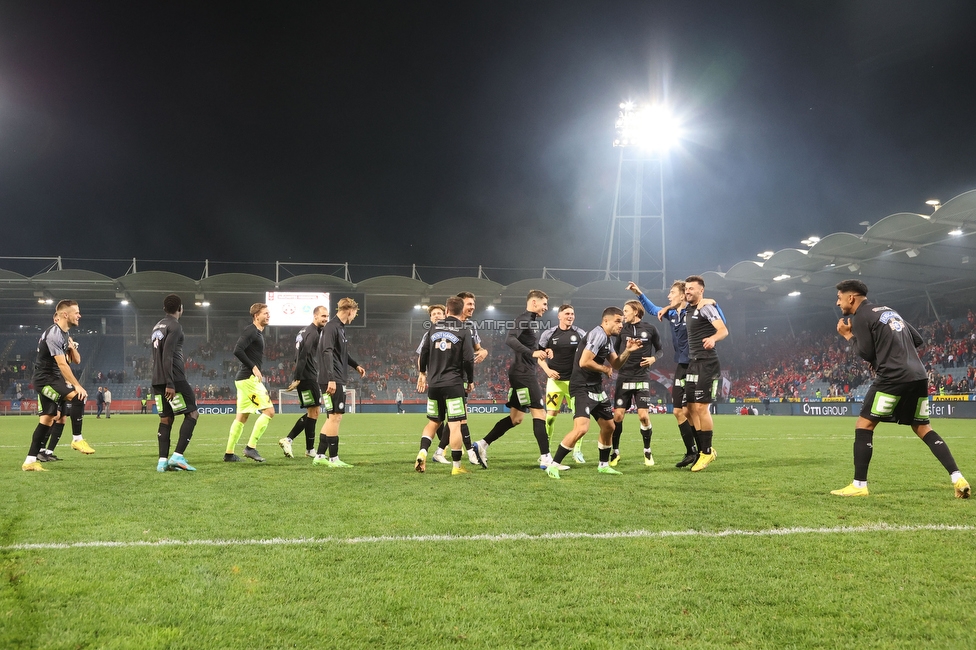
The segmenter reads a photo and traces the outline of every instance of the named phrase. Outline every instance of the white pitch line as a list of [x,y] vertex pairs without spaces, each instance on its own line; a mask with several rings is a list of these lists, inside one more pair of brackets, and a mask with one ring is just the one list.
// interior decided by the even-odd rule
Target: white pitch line
[[550,540],[655,538],[659,539],[685,537],[719,538],[736,537],[766,537],[815,534],[819,535],[934,531],[939,532],[965,532],[976,531],[976,526],[935,524],[923,525],[895,525],[879,523],[870,525],[851,527],[825,527],[821,528],[795,527],[749,531],[733,529],[713,532],[693,530],[675,531],[654,531],[640,530],[597,533],[579,532],[560,532],[536,534],[522,533],[500,534],[391,536],[334,537],[314,538],[226,539],[173,540],[165,539],[154,541],[97,541],[62,543],[29,543],[0,546],[0,551],[35,550],[59,550],[103,548],[175,547],[288,546],[304,545],[397,543],[546,541]]

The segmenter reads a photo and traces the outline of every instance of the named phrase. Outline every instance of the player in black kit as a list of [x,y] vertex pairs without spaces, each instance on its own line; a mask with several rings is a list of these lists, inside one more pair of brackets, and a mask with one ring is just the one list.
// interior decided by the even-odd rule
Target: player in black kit
[[[558,325],[543,331],[539,339],[539,347],[547,351],[547,358],[538,358],[538,363],[547,377],[546,396],[547,416],[546,420],[547,436],[551,442],[555,421],[564,401],[572,413],[574,406],[569,391],[569,382],[577,349],[580,343],[586,336],[586,331],[575,325],[575,311],[572,305],[564,304],[558,308]],[[574,461],[580,464],[586,463],[581,448],[581,443],[577,443],[573,451]]]
[[854,462],[854,481],[847,487],[830,492],[835,496],[868,496],[867,473],[873,450],[873,431],[880,421],[910,425],[913,431],[929,448],[949,474],[957,498],[970,498],[971,487],[959,470],[947,444],[930,426],[927,373],[915,349],[924,343],[919,333],[892,308],[873,304],[867,300],[868,288],[862,281],[852,279],[837,283],[837,304],[844,316],[837,323],[837,332],[851,343],[859,356],[870,363],[877,375],[865,397],[856,425],[853,454]]
[[428,422],[423,431],[419,452],[415,461],[415,471],[425,473],[427,453],[438,427],[446,420],[449,426],[452,461],[452,475],[465,474],[469,471],[461,466],[462,446],[460,423],[466,416],[465,394],[473,385],[474,350],[471,331],[459,319],[463,309],[463,298],[452,297],[447,300],[446,309],[449,316],[436,322],[423,340],[419,362],[420,377],[428,392],[427,411]]
[[321,369],[320,380],[326,384],[323,398],[327,418],[320,433],[317,454],[312,464],[334,468],[347,468],[352,466],[340,460],[338,455],[339,441],[339,428],[345,409],[345,385],[347,377],[347,368],[352,368],[365,378],[365,369],[349,355],[345,327],[357,317],[359,304],[351,298],[345,297],[338,302],[336,317],[323,328],[321,340]]
[[695,437],[700,456],[691,469],[692,473],[702,471],[718,457],[712,446],[713,422],[709,407],[717,395],[721,374],[719,361],[715,347],[716,343],[728,336],[728,331],[717,305],[703,303],[704,279],[696,275],[685,279],[685,297],[687,302],[686,321],[690,360],[687,371],[685,393],[688,404],[689,417],[695,430]]
[[[484,439],[473,444],[472,448],[484,465],[487,460],[487,447],[508,431],[521,423],[525,412],[531,412],[534,434],[540,451],[539,466],[544,469],[552,463],[546,426],[543,395],[537,372],[537,359],[546,358],[551,354],[539,348],[538,341],[542,327],[539,318],[547,311],[548,297],[543,291],[532,290],[528,293],[526,310],[514,320],[514,327],[507,332],[506,344],[516,353],[508,372],[510,387],[508,403],[510,414],[498,421]],[[565,465],[560,469],[570,469]]]
[[238,462],[242,459],[235,454],[235,447],[243,432],[245,423],[251,413],[260,413],[254,424],[250,438],[244,449],[245,456],[257,462],[265,462],[256,449],[257,443],[266,430],[275,412],[268,391],[263,382],[262,367],[265,347],[263,333],[270,320],[270,313],[267,305],[263,303],[254,303],[249,310],[253,322],[245,328],[235,346],[234,355],[242,364],[235,378],[235,384],[237,391],[237,414],[231,426],[224,458],[224,462]]
[[620,457],[619,446],[625,414],[632,404],[636,405],[643,445],[645,466],[654,466],[654,461],[651,449],[652,426],[649,415],[650,399],[650,368],[655,362],[662,349],[660,334],[655,326],[641,320],[645,311],[638,300],[629,300],[623,308],[624,324],[619,335],[615,338],[615,349],[618,355],[622,354],[628,338],[640,341],[641,347],[630,355],[626,363],[622,365],[617,374],[614,397],[614,429],[610,466],[615,467]]
[[87,393],[69,367],[69,362],[79,364],[81,359],[75,343],[68,334],[69,328],[78,326],[81,316],[77,302],[70,300],[62,300],[57,305],[53,324],[44,331],[38,342],[37,353],[32,381],[38,395],[39,422],[33,434],[29,451],[22,466],[22,471],[46,471],[38,460],[51,461],[57,459],[49,449],[50,456],[41,459],[42,448],[51,433],[49,446],[52,450],[57,441],[53,431],[57,426],[63,431],[64,417],[70,402],[73,428],[76,415],[79,422],[72,448],[88,455],[95,452],[80,435],[80,422]]
[[319,346],[323,329],[328,319],[328,310],[326,306],[318,305],[313,311],[313,322],[301,330],[296,337],[296,364],[292,381],[286,390],[297,390],[300,406],[306,409],[306,414],[300,417],[287,436],[278,441],[286,457],[293,458],[292,442],[300,433],[305,432],[306,456],[314,458],[315,434],[315,427],[320,412],[321,394],[318,369],[320,362]]
[[[153,365],[152,376],[153,391],[160,419],[157,438],[159,455],[156,471],[163,472],[169,470],[196,471],[186,461],[184,454],[191,440],[198,417],[198,412],[193,390],[186,378],[183,352],[184,332],[179,320],[183,313],[182,299],[174,293],[164,297],[163,305],[166,315],[155,325],[151,336]],[[171,429],[177,414],[182,414],[184,418],[175,451],[168,459]]]

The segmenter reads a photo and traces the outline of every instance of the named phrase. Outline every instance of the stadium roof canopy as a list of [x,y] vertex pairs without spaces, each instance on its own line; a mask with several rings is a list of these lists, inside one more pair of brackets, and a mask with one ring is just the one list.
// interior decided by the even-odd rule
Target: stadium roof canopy
[[[937,312],[971,306],[976,300],[976,189],[954,197],[930,215],[897,212],[869,226],[863,234],[832,233],[805,249],[786,248],[763,261],[741,261],[725,272],[705,272],[706,292],[730,307],[760,313],[788,312],[799,315],[829,310],[835,300],[835,283],[854,276],[868,283],[872,299],[907,307],[911,304]],[[342,274],[312,273],[281,278],[249,273],[221,273],[196,279],[167,270],[136,271],[135,259],[127,273],[114,278],[91,270],[97,260],[67,261],[87,268],[65,268],[61,258],[6,258],[0,265],[22,265],[25,259],[44,260],[49,268],[31,276],[0,268],[0,299],[6,312],[35,307],[40,300],[70,297],[84,304],[88,310],[114,307],[124,298],[141,311],[159,311],[164,294],[179,293],[187,303],[206,299],[215,311],[245,313],[251,303],[262,300],[266,290],[366,293],[370,316],[401,316],[418,304],[436,303],[463,290],[477,294],[481,308],[493,304],[510,312],[521,309],[529,289],[545,290],[553,306],[568,301],[583,309],[619,303],[626,295],[624,278],[609,280],[601,279],[578,286],[553,278],[551,272],[530,279],[524,271],[521,279],[506,285],[490,280],[479,271],[478,277],[454,277],[428,285],[414,272],[410,275],[379,275],[351,283],[347,264],[325,265]],[[170,269],[188,263],[173,261]]]

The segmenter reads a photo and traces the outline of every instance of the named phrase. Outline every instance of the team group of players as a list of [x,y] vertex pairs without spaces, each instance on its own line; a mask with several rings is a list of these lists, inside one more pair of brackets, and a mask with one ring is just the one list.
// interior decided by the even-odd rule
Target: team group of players
[[[715,302],[704,297],[704,280],[698,275],[673,283],[665,307],[657,307],[633,282],[627,286],[638,298],[604,310],[600,324],[588,332],[576,326],[572,305],[558,307],[558,325],[544,330],[541,318],[548,310],[548,295],[536,289],[528,293],[525,310],[507,331],[506,343],[515,354],[509,370],[508,413],[480,440],[473,442],[467,424],[466,398],[474,384],[474,366],[487,357],[474,322],[475,296],[467,291],[429,308],[430,326],[418,348],[418,391],[427,393],[427,418],[414,468],[423,474],[434,438],[440,439],[433,460],[452,465],[452,474],[468,474],[461,461],[466,448],[470,463],[488,469],[488,447],[521,423],[529,412],[540,455],[537,464],[556,480],[570,467],[561,463],[571,454],[578,465],[586,462],[579,445],[593,418],[598,423],[599,474],[618,474],[619,446],[625,412],[636,405],[644,449],[644,464],[651,467],[650,370],[662,348],[656,327],[642,320],[645,313],[669,322],[677,367],[672,386],[673,409],[686,454],[676,465],[700,473],[716,459],[710,403],[716,398],[721,374],[715,345],[729,334],[723,313]],[[919,333],[893,309],[867,302],[867,286],[857,279],[837,284],[837,305],[843,313],[836,330],[877,373],[865,398],[855,430],[853,483],[830,494],[841,496],[868,496],[867,473],[873,449],[873,430],[881,420],[909,425],[947,470],[958,498],[969,498],[970,490],[944,440],[931,428],[928,413],[927,375],[915,349],[923,343]],[[350,367],[364,377],[365,369],[349,355],[345,327],[357,317],[359,304],[344,297],[331,321],[325,305],[314,309],[313,322],[296,336],[296,363],[290,390],[296,390],[304,413],[279,445],[287,457],[294,457],[292,443],[302,432],[313,465],[337,468],[352,467],[339,458],[339,428],[345,409],[345,385]],[[39,420],[22,470],[45,471],[41,463],[59,460],[54,452],[69,416],[72,424],[72,448],[84,454],[96,453],[82,436],[82,421],[87,393],[69,367],[81,361],[77,345],[67,333],[81,321],[78,303],[66,299],[57,305],[54,322],[40,337],[33,380],[38,393]],[[173,293],[163,300],[165,315],[152,330],[153,390],[159,419],[157,471],[195,471],[184,456],[198,418],[194,394],[187,380],[183,358],[182,299]],[[234,351],[242,366],[235,378],[238,402],[224,457],[225,462],[242,462],[235,450],[250,414],[258,414],[244,452],[245,457],[264,463],[256,447],[275,413],[262,374],[264,330],[270,320],[267,305],[258,302],[250,308],[252,323],[242,332]],[[552,452],[551,441],[555,419],[565,401],[573,415],[573,427]],[[183,416],[174,453],[170,455],[171,431],[177,415]],[[616,372],[613,401],[604,389],[604,379]],[[323,407],[327,414],[315,448],[315,426]],[[538,377],[540,367],[548,381],[544,392]]]

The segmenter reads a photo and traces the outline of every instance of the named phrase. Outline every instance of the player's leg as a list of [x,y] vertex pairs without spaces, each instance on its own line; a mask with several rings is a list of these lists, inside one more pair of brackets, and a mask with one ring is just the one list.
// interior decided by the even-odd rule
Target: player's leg
[[423,473],[426,471],[426,460],[428,455],[428,451],[434,438],[443,422],[437,396],[437,389],[428,389],[427,414],[428,421],[423,430],[420,442],[420,449],[416,458],[414,467],[416,472]]
[[251,399],[252,393],[252,387],[249,381],[245,380],[235,380],[235,385],[237,397],[236,416],[230,427],[224,458],[224,462],[239,462],[243,459],[236,455],[235,449],[243,433],[249,414],[256,412],[256,406]]
[[613,430],[611,445],[610,466],[616,466],[619,460],[619,448],[623,427],[623,421],[628,407],[629,409],[629,394],[627,397],[627,406],[620,406],[625,402],[622,398],[622,393],[618,391],[617,396],[614,402],[615,407],[613,411],[613,422],[614,432]]
[[649,410],[646,405],[649,401],[649,393],[642,409],[640,400],[638,403],[638,408],[637,412],[640,425],[640,430],[643,444],[644,458],[645,466],[654,466],[654,461],[651,449],[651,441],[653,433]]
[[178,440],[173,454],[168,461],[170,468],[185,471],[195,471],[194,467],[190,466],[184,455],[190,443],[199,415],[192,387],[186,382],[178,382],[175,387],[176,394],[171,402],[174,415],[183,414],[183,421],[180,428]]
[[452,467],[452,475],[458,475],[470,473],[462,466],[463,448],[463,442],[461,430],[461,421],[466,418],[466,409],[463,386],[456,389],[448,389],[448,395],[444,401],[449,429]]
[[570,432],[565,435],[553,455],[553,463],[546,468],[547,474],[553,478],[560,478],[559,469],[563,467],[562,462],[568,454],[572,453],[574,447],[583,436],[587,433],[590,420],[589,415],[582,413],[574,413],[573,427]]
[[171,430],[175,418],[170,401],[165,398],[165,385],[153,385],[153,393],[159,416],[159,423],[157,432],[158,454],[157,471],[164,472],[169,469],[168,460],[171,441]]
[[37,455],[37,460],[41,462],[51,462],[60,460],[53,452],[63,432],[66,421],[65,413],[68,408],[66,402],[62,401],[59,405],[58,412],[50,429],[48,439],[45,441]]
[[38,460],[38,456],[44,444],[48,439],[50,432],[58,413],[58,405],[62,396],[49,386],[45,386],[38,393],[38,407],[39,411],[38,424],[33,432],[28,453],[22,466],[22,471],[46,471]]
[[598,447],[600,458],[599,456],[598,472],[605,474],[619,474],[621,473],[610,465],[613,440],[613,436],[615,429],[615,424],[613,420],[612,414],[608,413],[608,417],[601,417],[597,418],[597,423],[599,427],[599,438]]
[[274,415],[274,407],[269,394],[264,384],[255,377],[252,377],[247,381],[251,382],[249,398],[255,411],[258,415],[252,429],[251,434],[244,450],[245,456],[257,462],[264,462],[264,458],[257,452],[257,444],[267,429]]
[[688,417],[686,382],[687,364],[679,364],[676,370],[671,390],[672,396],[672,407],[682,441],[686,449],[685,456],[674,466],[681,468],[692,465],[698,458],[698,450],[695,438],[695,429]]

